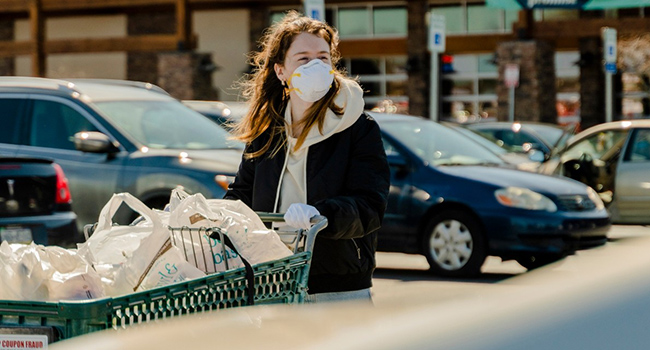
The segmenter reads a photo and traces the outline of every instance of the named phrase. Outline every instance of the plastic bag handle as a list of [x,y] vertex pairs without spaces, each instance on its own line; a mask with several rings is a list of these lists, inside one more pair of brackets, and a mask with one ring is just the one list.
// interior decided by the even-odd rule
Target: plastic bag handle
[[126,203],[130,208],[150,221],[153,225],[153,230],[159,230],[163,228],[162,223],[158,217],[154,212],[138,199],[129,193],[120,193],[114,194],[107,204],[105,205],[100,214],[98,223],[95,231],[110,229],[112,226],[112,220],[117,211],[120,207],[122,203]]

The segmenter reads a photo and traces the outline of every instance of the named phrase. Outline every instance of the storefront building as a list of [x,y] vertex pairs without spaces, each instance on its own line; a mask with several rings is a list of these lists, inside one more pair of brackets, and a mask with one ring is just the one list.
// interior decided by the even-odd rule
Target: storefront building
[[[445,16],[447,49],[440,57],[440,115],[436,119],[466,122],[487,118],[507,120],[510,101],[504,75],[507,64],[518,64],[520,76],[515,92],[514,119],[565,123],[581,120],[583,127],[605,121],[601,27],[617,28],[619,36],[619,68],[614,79],[614,119],[643,118],[650,114],[647,72],[640,62],[650,59],[649,19],[650,5],[644,0],[616,0],[624,8],[602,8],[586,10],[575,8],[543,8],[528,10],[499,4],[499,0],[441,0],[377,1],[325,0],[326,20],[339,30],[343,63],[350,76],[358,76],[365,91],[366,107],[429,117],[430,54],[427,49],[427,21],[429,12]],[[249,69],[246,60],[247,52],[256,49],[256,43],[264,29],[290,9],[303,10],[299,0],[236,1],[216,0],[135,0],[127,2],[115,0],[75,1],[39,0],[3,0],[5,9],[0,10],[0,75],[29,75],[62,78],[74,77],[142,80],[157,83],[180,99],[214,99],[233,101],[240,99],[236,83]]]

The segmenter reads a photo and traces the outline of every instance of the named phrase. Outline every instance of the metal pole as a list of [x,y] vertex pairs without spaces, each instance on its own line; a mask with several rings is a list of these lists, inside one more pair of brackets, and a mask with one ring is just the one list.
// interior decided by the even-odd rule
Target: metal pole
[[430,99],[429,118],[434,121],[439,121],[438,111],[439,103],[439,56],[437,52],[431,52],[431,61],[430,68],[431,66],[430,79]]
[[515,87],[510,85],[509,90],[509,112],[508,116],[510,122],[514,122],[515,102]]
[[606,122],[610,122],[613,121],[613,89],[612,72],[605,72],[605,102]]

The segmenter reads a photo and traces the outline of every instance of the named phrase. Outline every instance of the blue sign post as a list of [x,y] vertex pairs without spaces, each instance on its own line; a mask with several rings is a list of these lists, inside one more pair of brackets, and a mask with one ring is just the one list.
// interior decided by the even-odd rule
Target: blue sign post
[[613,119],[613,88],[612,75],[617,72],[616,66],[617,54],[617,29],[604,27],[601,32],[603,43],[603,58],[605,74],[605,102],[606,122],[611,122]]
[[438,116],[439,108],[439,75],[439,54],[445,51],[446,47],[446,37],[445,31],[446,25],[444,16],[435,14],[432,12],[429,17],[429,29],[428,48],[430,52],[431,61],[430,62],[430,99],[429,118],[435,121],[439,120]]

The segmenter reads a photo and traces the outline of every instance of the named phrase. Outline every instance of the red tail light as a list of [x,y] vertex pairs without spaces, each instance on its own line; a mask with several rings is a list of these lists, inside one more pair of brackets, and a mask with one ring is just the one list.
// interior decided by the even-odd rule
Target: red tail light
[[61,167],[57,164],[53,164],[56,172],[57,178],[56,183],[57,181],[56,188],[56,204],[67,204],[71,202],[71,197],[69,189],[68,181]]

